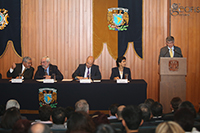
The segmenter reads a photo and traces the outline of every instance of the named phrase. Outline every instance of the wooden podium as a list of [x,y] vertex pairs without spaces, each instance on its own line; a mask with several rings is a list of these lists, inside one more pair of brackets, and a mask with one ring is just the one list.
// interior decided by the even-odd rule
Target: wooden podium
[[185,77],[187,74],[187,65],[186,58],[180,58],[161,57],[160,60],[160,81],[159,100],[160,102],[163,106],[163,113],[167,113],[171,112],[170,107],[170,102],[173,97],[180,97],[182,100],[183,102],[186,98],[186,84]]

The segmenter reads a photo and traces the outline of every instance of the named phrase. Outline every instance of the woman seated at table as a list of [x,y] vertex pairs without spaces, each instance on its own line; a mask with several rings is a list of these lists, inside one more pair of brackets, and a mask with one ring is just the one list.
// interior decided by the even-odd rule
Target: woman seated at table
[[129,68],[125,67],[126,65],[126,58],[123,56],[119,57],[118,57],[116,61],[116,63],[117,67],[112,68],[112,73],[110,79],[112,80],[115,79],[113,80],[122,79],[128,78],[126,79],[131,80],[131,73]]

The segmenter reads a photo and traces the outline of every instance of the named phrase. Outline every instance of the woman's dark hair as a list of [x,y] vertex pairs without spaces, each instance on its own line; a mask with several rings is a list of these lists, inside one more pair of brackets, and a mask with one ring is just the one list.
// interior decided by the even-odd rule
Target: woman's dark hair
[[7,109],[5,113],[2,117],[0,127],[6,129],[12,129],[13,127],[13,126],[17,120],[21,119],[21,115],[20,114],[19,109],[18,109],[14,107]]
[[29,120],[25,119],[19,119],[14,125],[12,131],[12,133],[28,133],[28,131],[31,126],[31,124]]
[[77,132],[81,132],[94,133],[95,131],[95,125],[92,120],[92,119],[88,114],[84,112],[81,112],[77,111],[79,112],[75,112],[71,115],[67,124],[67,133]]
[[110,123],[107,117],[104,113],[98,111],[96,112],[92,115],[92,119],[96,126],[96,127],[102,124],[110,124]]
[[121,61],[125,59],[125,60],[127,59],[123,56],[119,57],[118,57],[116,61],[117,68],[118,66],[119,68],[119,63],[123,62]]

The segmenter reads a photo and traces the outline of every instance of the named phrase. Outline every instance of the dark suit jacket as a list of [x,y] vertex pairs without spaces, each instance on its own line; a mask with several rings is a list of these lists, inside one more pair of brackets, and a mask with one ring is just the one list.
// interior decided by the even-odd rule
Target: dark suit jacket
[[[16,64],[16,67],[12,73],[10,73],[10,68],[7,73],[7,77],[17,78],[15,77],[19,76],[20,72],[21,74],[22,68],[22,63],[18,63],[20,64]],[[34,69],[35,68],[31,67],[30,68],[25,70],[24,75],[23,74],[24,79],[32,79],[33,75]]]
[[[112,81],[114,78],[115,77],[120,77],[120,75],[118,67],[114,67],[113,69],[112,67],[112,72],[110,78]],[[131,80],[131,73],[129,68],[125,67],[124,66],[123,73],[123,79],[125,79],[125,74],[128,74],[128,80]]]
[[[158,60],[158,65],[160,62],[160,57],[170,57],[170,55],[169,51],[168,46],[164,46],[166,47],[162,47],[160,51],[159,59]],[[183,57],[182,53],[180,48],[176,46],[174,46],[174,57]]]
[[0,79],[2,79],[2,76],[0,72]]
[[[91,79],[93,80],[97,79],[101,79],[101,74],[99,70],[99,66],[98,65],[94,65],[94,63],[91,68]],[[72,73],[72,78],[76,78],[74,77],[78,76],[84,77],[85,72],[86,64],[80,64],[73,74]]]
[[[49,74],[51,77],[53,73],[54,74],[56,75],[56,79],[58,80],[62,80],[63,79],[63,75],[62,74],[58,69],[56,65],[49,64]],[[45,74],[44,69],[41,65],[39,66],[38,67],[38,68],[35,74],[34,79],[44,79]]]

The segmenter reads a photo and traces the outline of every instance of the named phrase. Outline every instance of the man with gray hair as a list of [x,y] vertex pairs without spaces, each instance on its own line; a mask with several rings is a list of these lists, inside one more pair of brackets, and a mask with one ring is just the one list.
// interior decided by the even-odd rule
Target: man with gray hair
[[32,61],[30,57],[27,56],[23,58],[22,63],[17,63],[19,64],[13,63],[11,67],[8,71],[7,73],[7,77],[17,78],[26,79],[32,79],[33,75],[34,69],[35,68],[31,67],[32,63]]
[[58,69],[56,65],[52,65],[50,62],[50,58],[48,56],[44,56],[41,60],[41,64],[42,65],[38,66],[38,69],[35,74],[34,79],[49,79],[53,78],[53,79],[55,78],[57,80],[61,80],[63,79],[63,75],[62,74]]
[[81,111],[85,112],[89,114],[89,105],[85,99],[80,99],[82,100],[77,101],[75,105],[75,109],[76,113],[77,111]]

